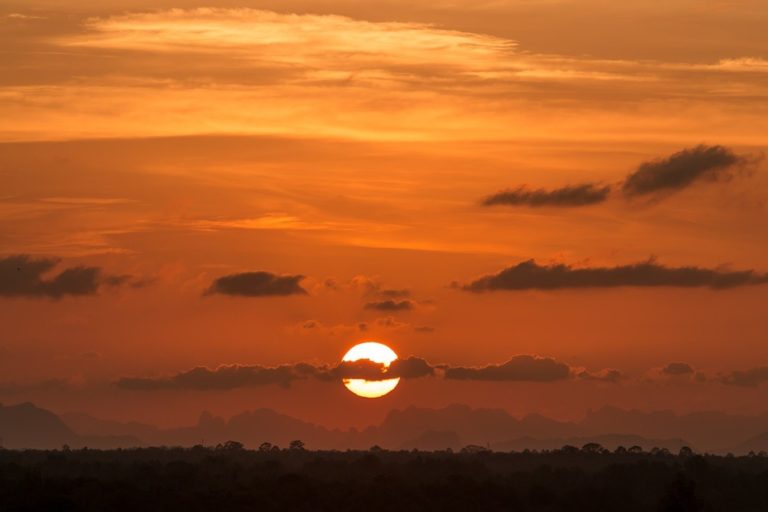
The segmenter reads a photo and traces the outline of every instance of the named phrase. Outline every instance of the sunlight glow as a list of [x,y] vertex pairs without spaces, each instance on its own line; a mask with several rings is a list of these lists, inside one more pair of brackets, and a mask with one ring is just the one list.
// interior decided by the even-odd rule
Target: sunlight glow
[[[397,359],[397,354],[390,348],[385,345],[375,342],[365,342],[355,346],[346,353],[341,361],[350,362],[365,359],[381,364],[387,367]],[[359,396],[367,398],[376,398],[381,397],[391,392],[399,384],[400,378],[395,378],[378,381],[374,381],[362,379],[343,379],[343,383],[350,391]]]

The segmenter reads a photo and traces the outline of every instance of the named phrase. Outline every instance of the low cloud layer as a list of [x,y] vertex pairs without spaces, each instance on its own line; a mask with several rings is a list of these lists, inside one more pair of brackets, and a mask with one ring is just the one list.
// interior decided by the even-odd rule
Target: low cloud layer
[[334,366],[317,366],[305,363],[300,363],[270,367],[255,365],[224,365],[214,369],[199,367],[171,376],[155,378],[129,377],[119,379],[115,384],[121,389],[141,391],[170,390],[228,390],[237,388],[276,385],[288,388],[292,382],[312,378],[322,381],[335,381],[346,378],[352,379],[381,380],[396,378],[412,379],[434,375],[435,369],[424,359],[412,356],[394,361],[388,368],[379,363],[364,359],[352,362],[342,362]]
[[570,378],[571,368],[564,363],[555,360],[551,358],[544,358],[527,355],[519,355],[500,365],[491,365],[483,367],[449,367],[445,369],[445,378],[457,380],[506,381],[520,381],[548,382]]
[[[535,355],[523,354],[513,356],[506,363],[470,367],[434,364],[415,356],[395,360],[388,366],[365,359],[352,362],[342,362],[335,365],[314,365],[306,363],[287,364],[271,367],[256,365],[226,365],[213,369],[198,367],[174,375],[153,378],[129,377],[119,379],[115,384],[120,389],[136,391],[187,390],[192,391],[221,391],[243,388],[276,385],[287,389],[293,382],[311,380],[329,383],[349,379],[384,380],[397,378],[406,379],[433,378],[457,381],[514,382],[545,383],[568,381],[583,381],[608,384],[619,384],[633,381],[632,377],[617,369],[607,368],[593,371],[580,367],[575,367],[557,359]],[[718,384],[749,388],[768,383],[768,366],[722,373],[709,377],[697,372],[687,363],[676,362],[655,370],[661,380],[638,377],[635,382],[648,383],[665,381],[669,377],[689,377],[688,382],[692,384]]]
[[609,196],[611,190],[609,186],[605,186],[594,184],[581,184],[551,190],[541,189],[532,190],[525,187],[520,187],[513,190],[505,190],[488,197],[481,202],[485,206],[505,205],[538,207],[542,206],[565,207],[586,206],[604,202]]
[[503,270],[496,274],[484,276],[462,287],[465,291],[476,292],[483,292],[505,290],[548,290],[576,288],[641,287],[706,287],[717,290],[743,286],[756,285],[768,283],[768,274],[761,274],[752,270],[734,271],[709,269],[692,266],[682,267],[669,267],[659,264],[652,260],[634,264],[610,267],[576,268],[564,264],[540,265],[533,260],[529,260]]
[[[294,381],[312,379],[327,382],[349,379],[384,380],[393,378],[412,379],[434,377],[455,380],[550,382],[576,377],[576,371],[567,364],[552,358],[529,355],[516,355],[504,364],[478,367],[455,367],[448,365],[434,365],[421,358],[413,356],[393,361],[389,367],[365,359],[352,362],[344,362],[330,366],[301,363],[272,367],[240,365],[221,366],[215,369],[200,367],[171,376],[155,378],[126,377],[118,380],[116,384],[121,389],[142,391],[163,390],[225,390],[246,387],[273,385],[288,387]],[[617,382],[619,378],[614,378],[610,370],[594,373],[595,379]]]
[[15,255],[0,259],[0,296],[11,297],[37,297],[58,299],[67,296],[87,296],[96,294],[100,286],[119,286],[130,281],[132,276],[105,276],[100,267],[84,266],[78,266],[66,268],[47,277],[60,262],[55,258],[37,258],[27,255]]
[[395,301],[397,300],[384,300],[386,301],[372,302],[365,303],[365,309],[387,312],[408,311],[414,309],[414,303],[409,300]]
[[668,376],[686,376],[694,374],[694,369],[689,364],[681,362],[673,362],[661,369],[661,373]]
[[590,372],[586,370],[581,371],[576,374],[576,377],[581,380],[594,381],[612,383],[617,383],[627,378],[621,371],[614,369],[605,369],[597,372]]
[[747,370],[739,370],[731,372],[725,375],[721,376],[720,380],[723,384],[744,387],[755,387],[761,384],[768,382],[768,367],[762,366],[764,367],[758,367]]
[[292,381],[306,378],[315,373],[315,368],[309,364],[300,363],[292,365],[283,365],[274,367],[230,365],[218,367],[214,370],[203,367],[198,367],[170,377],[154,378],[122,378],[117,382],[117,386],[124,389],[145,391],[170,389],[183,390],[226,390],[244,387],[249,387],[269,385],[289,386]]
[[652,194],[680,190],[689,186],[695,182],[703,180],[715,181],[727,179],[732,176],[732,169],[737,165],[744,162],[744,158],[737,155],[729,148],[718,145],[714,146],[700,145],[693,148],[685,149],[670,156],[641,164],[636,171],[628,175],[622,186],[622,193],[628,197],[646,196]]
[[256,297],[302,295],[307,293],[300,285],[300,281],[305,277],[301,275],[278,275],[268,272],[261,271],[257,272],[247,272],[224,276],[215,280],[206,292],[206,295],[213,294],[221,294],[233,296]]

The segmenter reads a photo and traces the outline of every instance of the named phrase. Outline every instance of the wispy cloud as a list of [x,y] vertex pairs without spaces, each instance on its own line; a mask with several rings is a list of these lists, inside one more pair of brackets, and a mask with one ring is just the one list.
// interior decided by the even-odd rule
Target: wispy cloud
[[505,205],[514,206],[528,206],[535,207],[544,206],[565,207],[584,206],[601,203],[607,200],[611,190],[609,186],[590,184],[581,184],[549,190],[543,189],[529,189],[525,187],[501,191],[486,198],[481,202],[485,206]]
[[333,71],[389,68],[392,73],[394,65],[405,73],[415,73],[408,66],[448,67],[467,72],[486,70],[516,46],[514,41],[485,35],[441,29],[427,24],[391,22],[369,22],[336,15],[288,14],[246,8],[232,9],[200,8],[187,10],[177,9],[90,19],[86,24],[90,32],[82,36],[61,41],[65,45],[160,52],[189,53],[223,53],[253,62],[269,62],[290,66],[303,66],[323,71],[326,78],[334,78]]
[[581,288],[648,287],[681,287],[685,288],[706,287],[716,290],[745,286],[768,284],[768,274],[760,273],[753,270],[733,270],[711,269],[692,266],[682,267],[670,267],[662,265],[653,260],[633,264],[610,267],[590,267],[578,268],[563,264],[540,265],[532,259],[507,268],[497,273],[481,277],[463,286],[464,290],[476,293],[505,290],[549,290]]

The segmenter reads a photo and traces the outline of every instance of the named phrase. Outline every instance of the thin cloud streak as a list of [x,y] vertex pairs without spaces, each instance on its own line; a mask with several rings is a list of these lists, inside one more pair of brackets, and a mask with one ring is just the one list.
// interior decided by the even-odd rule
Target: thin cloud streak
[[547,290],[591,288],[640,287],[681,287],[685,288],[706,287],[715,290],[720,290],[743,286],[761,285],[768,283],[768,274],[761,274],[753,270],[735,271],[709,269],[692,266],[682,267],[668,267],[657,263],[653,260],[633,264],[610,267],[577,268],[564,264],[540,265],[534,260],[528,260],[505,269],[495,274],[483,276],[461,287],[465,291],[478,293],[505,290],[509,291],[526,290]]
[[483,200],[482,205],[487,206],[505,205],[514,206],[544,207],[548,206],[557,207],[574,207],[598,204],[607,200],[611,190],[610,186],[603,186],[589,183],[564,187],[552,190],[540,189],[531,190],[524,186],[519,187],[513,190],[505,190],[490,196]]
[[711,181],[726,180],[732,176],[731,169],[738,164],[746,162],[744,158],[737,155],[729,148],[722,146],[712,146],[700,145],[693,148],[685,149],[670,156],[641,164],[638,169],[627,177],[622,186],[622,192],[629,198],[644,196],[658,193],[675,191],[683,189],[698,181],[707,180]]

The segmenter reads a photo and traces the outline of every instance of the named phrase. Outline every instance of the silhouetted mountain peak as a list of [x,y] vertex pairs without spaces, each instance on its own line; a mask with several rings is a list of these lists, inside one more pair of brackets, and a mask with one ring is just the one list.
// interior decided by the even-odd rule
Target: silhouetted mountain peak
[[39,447],[50,448],[59,447],[63,444],[71,443],[77,440],[76,434],[56,415],[49,411],[36,407],[33,403],[26,402],[16,405],[6,406],[0,405],[0,436],[3,446],[10,448],[20,448]]

